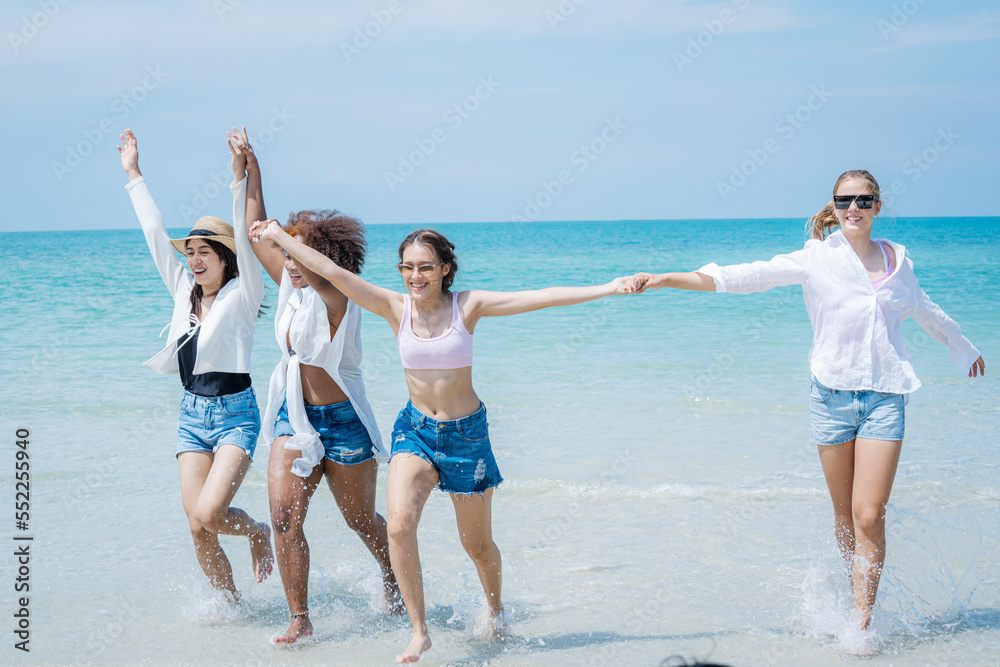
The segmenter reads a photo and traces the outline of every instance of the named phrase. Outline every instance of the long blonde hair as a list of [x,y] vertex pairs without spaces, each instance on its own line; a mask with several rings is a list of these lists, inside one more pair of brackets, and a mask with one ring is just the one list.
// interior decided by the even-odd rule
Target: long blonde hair
[[[819,212],[808,220],[806,230],[810,238],[822,240],[840,224],[835,214],[834,204],[832,199]],[[843,173],[837,180],[833,189],[834,195],[842,183],[848,180],[862,180],[866,182],[872,194],[881,200],[881,193],[877,180],[866,170],[852,170]]]

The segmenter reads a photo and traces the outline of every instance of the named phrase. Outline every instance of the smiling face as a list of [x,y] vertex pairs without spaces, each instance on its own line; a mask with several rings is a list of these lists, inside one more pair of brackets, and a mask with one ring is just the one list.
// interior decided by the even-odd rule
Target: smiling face
[[[876,201],[872,207],[867,209],[859,208],[856,201],[852,201],[848,209],[834,209],[834,213],[844,234],[848,236],[859,234],[870,236],[874,218],[880,213],[881,201]],[[834,194],[838,196],[873,195],[872,187],[866,181],[859,179],[850,179],[841,183]]]
[[225,271],[225,264],[215,250],[205,241],[197,239],[193,239],[186,242],[185,251],[188,267],[194,275],[196,283],[200,285],[207,292],[217,291],[222,285],[222,281]]
[[[415,269],[407,275],[405,271],[401,271],[404,283],[412,298],[416,300],[420,299],[435,298],[442,293],[442,281],[450,270],[450,266],[442,263],[432,247],[422,244],[414,243],[407,246],[403,251],[400,265]],[[421,267],[434,267],[430,270],[420,271]]]

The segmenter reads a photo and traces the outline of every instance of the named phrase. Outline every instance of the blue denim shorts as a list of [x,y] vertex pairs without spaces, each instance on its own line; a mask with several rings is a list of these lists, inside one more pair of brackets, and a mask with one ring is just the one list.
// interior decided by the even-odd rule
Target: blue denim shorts
[[438,421],[423,414],[409,401],[399,414],[394,424],[391,455],[412,454],[427,460],[439,474],[439,487],[442,491],[459,494],[478,494],[498,485],[503,481],[491,448],[485,405],[469,416],[454,420]]
[[185,391],[181,404],[178,426],[178,441],[176,454],[187,452],[213,452],[224,443],[239,446],[252,460],[260,430],[261,420],[255,394],[252,387],[241,392],[217,397],[204,397]]
[[812,438],[818,445],[836,445],[848,442],[858,437],[876,440],[902,440],[904,436],[906,396],[869,390],[852,391],[831,389],[821,384],[813,376],[810,395]]
[[[324,406],[304,406],[310,423],[319,435],[325,450],[325,458],[339,464],[348,465],[355,465],[374,458],[374,445],[367,429],[356,412],[350,400]],[[295,435],[295,432],[288,420],[287,403],[284,401],[278,413],[274,430],[274,437]]]

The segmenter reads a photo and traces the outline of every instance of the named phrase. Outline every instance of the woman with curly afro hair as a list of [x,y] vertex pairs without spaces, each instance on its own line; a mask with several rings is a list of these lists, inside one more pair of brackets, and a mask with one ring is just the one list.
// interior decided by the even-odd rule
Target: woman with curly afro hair
[[[378,460],[386,460],[380,434],[366,394],[361,371],[360,308],[325,278],[296,263],[275,243],[253,243],[255,255],[280,289],[274,329],[282,357],[271,377],[262,434],[271,444],[268,471],[268,491],[277,563],[290,610],[290,625],[285,633],[274,638],[277,643],[292,643],[313,633],[308,607],[309,550],[303,526],[311,497],[324,477],[348,526],[356,532],[380,566],[386,603],[389,613],[402,613],[402,603],[390,563],[385,519],[374,511]],[[351,273],[360,274],[367,246],[362,223],[335,210],[298,212],[290,216],[286,231]],[[266,220],[259,165],[243,131],[230,134],[233,143],[247,155],[248,187],[247,215],[250,220]]]

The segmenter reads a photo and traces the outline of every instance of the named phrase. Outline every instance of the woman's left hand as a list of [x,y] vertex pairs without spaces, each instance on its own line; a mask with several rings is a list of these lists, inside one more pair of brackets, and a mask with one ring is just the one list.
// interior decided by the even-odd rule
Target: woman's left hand
[[270,219],[265,221],[257,221],[253,222],[249,229],[249,236],[254,241],[268,240],[273,241],[277,241],[278,235],[282,230],[279,222],[275,219]]
[[969,372],[969,377],[976,377],[980,375],[985,375],[985,363],[982,356],[981,355],[972,365]]

